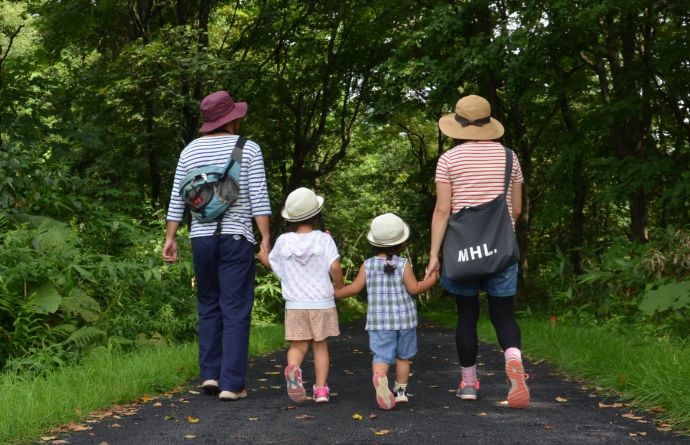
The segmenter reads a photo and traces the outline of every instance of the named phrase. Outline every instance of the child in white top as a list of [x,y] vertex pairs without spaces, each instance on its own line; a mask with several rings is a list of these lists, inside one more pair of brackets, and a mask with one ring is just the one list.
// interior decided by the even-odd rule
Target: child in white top
[[[438,274],[432,274],[429,278],[418,282],[408,261],[399,255],[410,232],[409,227],[399,216],[389,213],[377,217],[373,220],[367,238],[375,250],[375,255],[364,262],[356,278],[350,285],[335,291],[336,298],[342,298],[358,294],[366,285],[368,302],[366,329],[369,333],[369,342],[373,357],[373,382],[379,407],[385,410],[392,409],[396,403],[408,401],[406,390],[410,372],[410,359],[417,353],[417,340],[416,336],[417,316],[415,304],[411,296],[425,291],[432,287],[438,278]],[[387,376],[389,366],[395,364],[395,380],[394,393],[390,392]]]
[[288,195],[282,214],[283,218],[291,223],[286,234],[279,236],[268,258],[272,270],[280,278],[283,297],[286,301],[285,320],[285,337],[291,343],[287,355],[287,366],[284,371],[289,397],[298,404],[307,398],[302,382],[301,366],[310,344],[314,355],[315,383],[313,387],[314,399],[317,403],[328,402],[330,393],[327,382],[330,363],[327,342],[327,337],[339,335],[338,318],[334,297],[334,287],[339,288],[343,286],[342,272],[337,248],[331,236],[319,230],[324,199],[308,188],[299,188]]

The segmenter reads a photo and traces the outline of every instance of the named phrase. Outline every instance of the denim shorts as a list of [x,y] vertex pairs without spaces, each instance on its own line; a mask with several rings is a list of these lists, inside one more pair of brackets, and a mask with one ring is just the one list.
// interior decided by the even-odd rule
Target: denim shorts
[[417,343],[416,328],[410,328],[399,330],[369,330],[369,342],[370,348],[374,355],[372,363],[386,363],[390,365],[395,364],[396,358],[406,360],[417,354]]
[[445,290],[455,295],[464,296],[473,296],[478,295],[480,289],[484,291],[489,295],[496,297],[506,297],[515,295],[517,288],[518,264],[517,262],[502,271],[480,280],[472,281],[457,281],[450,278],[446,275],[445,271],[442,272],[440,283]]

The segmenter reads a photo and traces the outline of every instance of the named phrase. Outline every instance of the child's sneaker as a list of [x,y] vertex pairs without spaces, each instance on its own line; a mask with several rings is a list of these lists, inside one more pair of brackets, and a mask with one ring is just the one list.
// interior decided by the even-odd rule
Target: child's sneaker
[[396,400],[395,396],[389,389],[387,376],[379,373],[375,373],[372,380],[376,391],[377,402],[379,407],[385,410],[389,410],[395,407]]
[[521,361],[517,359],[511,359],[506,362],[506,374],[510,383],[510,387],[507,399],[509,408],[524,408],[528,405],[530,398],[529,390],[526,384],[527,375],[525,374],[523,365]]
[[326,386],[321,387],[313,386],[313,398],[316,403],[329,403],[330,388]]
[[285,369],[284,373],[286,381],[287,392],[290,399],[297,403],[303,402],[306,398],[306,392],[302,384],[301,369],[296,365],[288,365]]
[[406,388],[399,388],[395,390],[394,389],[394,394],[396,403],[407,403],[408,401],[408,397],[406,393]]
[[477,396],[478,390],[480,386],[479,380],[477,379],[475,384],[471,385],[462,380],[461,381],[456,392],[456,397],[457,397],[463,400],[477,400]]

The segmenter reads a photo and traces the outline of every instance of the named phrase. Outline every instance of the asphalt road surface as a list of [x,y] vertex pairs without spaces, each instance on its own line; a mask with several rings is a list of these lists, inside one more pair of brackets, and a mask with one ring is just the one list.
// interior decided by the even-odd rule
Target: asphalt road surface
[[[454,392],[458,382],[459,370],[452,331],[424,324],[419,327],[419,355],[414,358],[408,391],[411,395],[409,404],[398,404],[394,410],[382,411],[377,406],[372,384],[367,336],[361,324],[342,327],[341,337],[330,340],[331,364],[329,383],[332,394],[330,403],[318,405],[309,400],[300,405],[294,404],[287,396],[282,372],[285,360],[285,351],[253,359],[248,373],[248,398],[233,402],[223,402],[200,391],[197,381],[190,382],[178,392],[149,400],[137,406],[115,409],[100,416],[100,421],[86,424],[89,430],[59,434],[58,443],[106,445],[137,444],[373,444],[690,444],[690,437],[658,430],[659,424],[648,414],[632,412],[618,401],[597,394],[595,389],[585,383],[573,381],[555,371],[546,362],[525,362],[532,397],[530,405],[524,410],[509,409],[505,401],[507,391],[501,351],[485,344],[480,345],[478,369],[481,385],[478,401],[464,401],[455,397]],[[305,387],[312,388],[313,370],[310,354],[303,367]]]

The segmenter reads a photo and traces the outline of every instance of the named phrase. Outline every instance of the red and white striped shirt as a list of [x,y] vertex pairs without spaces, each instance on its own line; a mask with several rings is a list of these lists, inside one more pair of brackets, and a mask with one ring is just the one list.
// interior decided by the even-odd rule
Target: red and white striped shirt
[[[492,141],[470,141],[457,146],[444,153],[439,159],[436,170],[435,182],[451,184],[452,197],[451,202],[452,212],[454,213],[467,206],[475,206],[492,200],[504,191],[504,187],[506,160],[505,149],[500,143]],[[513,163],[511,177],[507,194],[507,203],[511,219],[513,221],[512,208],[512,183],[520,183],[524,181],[520,165],[517,156],[511,151],[513,155]]]

